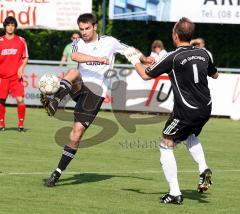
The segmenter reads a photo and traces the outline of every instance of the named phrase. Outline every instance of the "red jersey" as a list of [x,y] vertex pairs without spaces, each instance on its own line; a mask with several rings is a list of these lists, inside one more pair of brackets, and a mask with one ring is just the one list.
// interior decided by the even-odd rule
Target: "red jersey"
[[21,36],[14,35],[13,39],[8,39],[4,36],[0,37],[0,78],[4,78],[5,79],[16,76],[17,78],[17,72],[19,68],[22,64],[22,59],[28,57],[28,54],[27,45],[24,38],[20,37]]

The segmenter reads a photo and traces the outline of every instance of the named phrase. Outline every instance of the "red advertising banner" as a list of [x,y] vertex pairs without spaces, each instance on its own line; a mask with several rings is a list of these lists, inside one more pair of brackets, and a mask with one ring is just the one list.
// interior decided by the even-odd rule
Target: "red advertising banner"
[[4,20],[8,16],[14,16],[17,20],[20,28],[41,28],[61,30],[71,30],[78,29],[77,23],[76,21],[79,14],[83,13],[92,12],[92,0],[31,0],[0,0],[0,28]]

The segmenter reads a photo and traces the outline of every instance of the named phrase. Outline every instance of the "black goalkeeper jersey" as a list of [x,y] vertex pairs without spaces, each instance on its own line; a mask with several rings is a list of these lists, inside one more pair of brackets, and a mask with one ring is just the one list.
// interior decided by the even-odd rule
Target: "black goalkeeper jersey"
[[204,49],[200,49],[193,46],[181,46],[174,51],[167,54],[163,59],[156,63],[152,66],[147,68],[146,73],[147,75],[154,78],[166,72],[169,76],[173,90],[174,96],[174,107],[173,112],[184,117],[187,115],[184,112],[188,111],[193,112],[199,112],[199,110],[204,109],[208,106],[211,106],[211,99],[210,92],[208,87],[208,83],[207,76],[211,76],[217,72],[216,68],[213,64],[209,55]]

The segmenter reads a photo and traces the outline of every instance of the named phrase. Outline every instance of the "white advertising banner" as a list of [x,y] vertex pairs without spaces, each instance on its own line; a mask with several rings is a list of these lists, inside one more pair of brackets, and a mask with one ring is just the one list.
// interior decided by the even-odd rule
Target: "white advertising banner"
[[71,30],[78,29],[77,23],[77,19],[80,13],[92,13],[92,0],[0,0],[0,27],[7,16],[14,16],[17,20],[20,28],[41,28],[46,29],[67,30]]
[[[115,68],[109,76],[109,83],[108,92],[101,109],[109,109],[125,111],[159,112],[164,113],[171,112],[173,105],[173,95],[171,85],[168,76],[166,75],[159,76],[158,78],[147,81],[143,81],[138,75],[134,69],[122,68]],[[234,110],[236,115],[240,115],[240,74],[222,74],[222,72],[217,80],[209,78],[209,86],[211,91],[213,104],[212,115],[231,116]],[[24,76],[25,94],[25,100],[26,104],[31,106],[36,105],[40,105],[39,98],[40,93],[38,89],[38,82],[41,76],[46,73],[52,73],[56,75],[61,79],[65,74],[67,70],[66,67],[55,66],[51,65],[27,65]],[[8,104],[15,104],[16,100],[10,97],[6,100]],[[75,107],[75,102],[71,101],[65,106],[70,107]]]
[[240,24],[240,1],[236,0],[181,0],[173,0],[172,2],[170,15],[171,19],[170,21],[176,21],[180,18],[184,16],[190,18],[193,22],[210,23],[223,23],[236,24]]
[[109,13],[110,19],[119,19],[142,20],[165,21],[176,22],[182,17],[187,17],[194,22],[205,23],[219,23],[240,24],[240,0],[150,0],[138,0],[134,1],[128,0],[123,1],[121,0],[110,0]]

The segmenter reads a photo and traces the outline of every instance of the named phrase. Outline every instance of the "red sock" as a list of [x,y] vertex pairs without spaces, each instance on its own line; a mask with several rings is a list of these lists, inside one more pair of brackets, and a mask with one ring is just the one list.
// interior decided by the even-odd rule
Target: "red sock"
[[24,122],[26,109],[26,105],[24,104],[18,104],[18,116],[19,120],[18,125],[19,127],[23,127],[24,126]]
[[5,113],[6,111],[5,104],[0,103],[0,125],[1,127],[5,127]]

